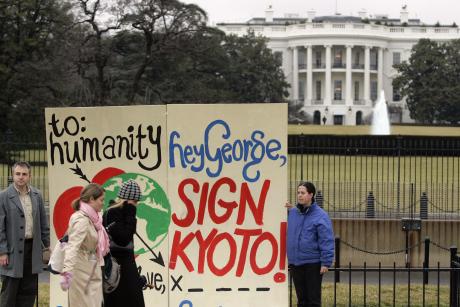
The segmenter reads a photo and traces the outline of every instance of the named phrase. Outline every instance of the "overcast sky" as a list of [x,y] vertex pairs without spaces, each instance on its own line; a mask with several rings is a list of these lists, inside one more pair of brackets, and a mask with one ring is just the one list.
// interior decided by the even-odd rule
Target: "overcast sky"
[[352,15],[357,16],[359,10],[364,9],[371,15],[378,14],[386,14],[390,18],[399,18],[399,13],[402,5],[407,5],[409,13],[409,18],[418,18],[428,24],[433,24],[438,21],[442,24],[451,24],[455,21],[460,26],[460,0],[359,0],[306,0],[302,1],[298,0],[183,0],[184,2],[197,4],[203,8],[208,13],[211,24],[222,22],[245,22],[253,17],[264,17],[266,8],[271,4],[274,10],[274,17],[282,17],[287,13],[291,13],[298,14],[302,17],[306,16],[306,12],[311,9],[315,10],[317,16],[322,15],[333,15],[336,11],[343,15]]

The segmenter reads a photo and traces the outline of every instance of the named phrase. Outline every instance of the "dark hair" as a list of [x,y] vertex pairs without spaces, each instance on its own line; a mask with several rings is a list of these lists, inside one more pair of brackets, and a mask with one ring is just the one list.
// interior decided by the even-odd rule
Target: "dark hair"
[[298,187],[302,186],[305,187],[308,193],[312,193],[313,195],[312,199],[312,203],[316,202],[315,201],[316,189],[313,183],[309,182],[300,182],[300,185],[299,183]]
[[13,175],[14,173],[15,168],[19,166],[19,167],[23,167],[28,169],[30,174],[31,166],[28,162],[24,161],[19,161],[15,162],[11,168]]
[[87,202],[88,202],[92,199],[96,199],[103,195],[105,191],[104,190],[99,184],[94,183],[90,183],[81,191],[80,196],[79,198],[75,199],[72,203],[72,208],[75,210],[79,210],[80,206],[80,201]]

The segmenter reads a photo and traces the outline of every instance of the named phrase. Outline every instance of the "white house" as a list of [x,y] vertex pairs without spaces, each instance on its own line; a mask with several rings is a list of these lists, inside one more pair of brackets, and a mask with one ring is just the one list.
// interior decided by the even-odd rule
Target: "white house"
[[460,29],[455,25],[426,25],[418,19],[410,19],[405,5],[400,11],[400,18],[394,19],[384,15],[368,16],[365,10],[359,12],[359,16],[315,16],[315,11],[307,11],[307,17],[302,18],[291,14],[283,18],[274,18],[274,11],[270,6],[266,11],[265,18],[254,18],[244,23],[218,23],[217,27],[228,34],[245,35],[249,29],[270,39],[268,46],[282,59],[282,65],[287,81],[291,84],[289,101],[293,104],[303,104],[303,110],[312,123],[323,124],[354,125],[364,123],[370,119],[374,103],[383,89],[389,108],[392,123],[405,123],[412,122],[407,108],[400,94],[392,86],[392,79],[397,75],[393,65],[409,59],[412,47],[419,39],[426,38],[438,41],[445,41],[460,38]]

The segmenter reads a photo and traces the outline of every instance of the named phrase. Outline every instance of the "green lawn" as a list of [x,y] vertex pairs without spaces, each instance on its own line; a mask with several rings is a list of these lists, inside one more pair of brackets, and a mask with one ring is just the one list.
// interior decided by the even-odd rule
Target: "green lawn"
[[39,283],[39,299],[38,303],[39,307],[42,307],[49,306],[49,300],[50,302],[49,293],[49,287],[50,289],[49,283]]
[[[364,286],[359,284],[353,284],[350,291],[348,283],[344,282],[337,284],[336,292],[336,306],[349,306],[348,298],[351,290],[351,306],[364,306]],[[379,298],[379,292],[378,285],[368,285],[366,287],[366,306],[393,306],[393,285],[386,285],[381,287],[380,296],[380,305],[378,304]],[[396,285],[395,294],[395,306],[408,306],[408,290],[407,285]],[[323,283],[322,302],[323,306],[334,306],[334,283]],[[411,285],[410,306],[423,306],[422,302],[423,298],[423,285]],[[437,286],[427,285],[425,291],[425,306],[437,306],[438,291]],[[449,288],[446,286],[441,286],[439,290],[440,306],[449,306]],[[293,289],[293,301],[296,302],[295,292]]]
[[296,177],[303,172],[305,178],[313,178],[317,181],[340,182],[397,182],[399,177],[400,182],[409,182],[409,178],[418,178],[417,183],[421,185],[434,183],[455,182],[459,180],[460,168],[460,159],[457,157],[434,157],[414,156],[410,157],[372,156],[352,155],[354,156],[334,155],[297,154],[299,155],[289,155],[289,173],[291,178]]
[[460,157],[398,157],[358,156],[298,154],[289,156],[289,163],[288,180],[290,185],[289,196],[291,201],[295,201],[297,184],[299,180],[307,180],[315,182],[318,190],[323,193],[325,204],[325,208],[329,211],[355,208],[359,211],[364,210],[368,193],[372,191],[376,201],[376,208],[382,205],[389,209],[394,208],[398,202],[402,208],[414,205],[415,212],[419,212],[420,199],[422,192],[426,192],[429,202],[428,208],[429,212],[446,213],[459,210],[460,194]]

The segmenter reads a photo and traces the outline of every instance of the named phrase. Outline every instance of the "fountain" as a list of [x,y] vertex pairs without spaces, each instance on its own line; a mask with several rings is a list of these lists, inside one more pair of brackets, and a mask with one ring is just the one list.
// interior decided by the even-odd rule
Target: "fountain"
[[387,106],[385,99],[384,91],[382,90],[379,98],[376,104],[373,109],[372,125],[371,134],[374,135],[390,135],[390,125]]

